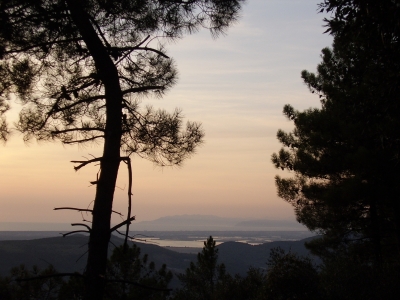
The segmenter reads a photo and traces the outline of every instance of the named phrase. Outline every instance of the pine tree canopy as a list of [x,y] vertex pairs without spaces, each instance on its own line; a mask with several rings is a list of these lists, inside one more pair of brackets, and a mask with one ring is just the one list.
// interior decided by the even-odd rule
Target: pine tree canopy
[[[332,254],[331,249],[354,247],[369,260],[378,261],[384,258],[399,260],[400,230],[400,203],[398,199],[399,192],[400,106],[399,92],[400,84],[400,61],[397,52],[399,40],[398,33],[399,18],[393,17],[400,10],[395,1],[326,1],[320,6],[333,13],[326,25],[334,37],[333,49],[325,48],[322,52],[322,62],[318,65],[316,74],[302,71],[302,78],[312,93],[319,95],[322,108],[311,108],[300,113],[288,104],[284,108],[284,113],[288,119],[293,121],[296,128],[291,132],[278,131],[277,137],[284,147],[272,156],[272,161],[277,168],[289,170],[295,175],[290,178],[275,177],[279,196],[294,205],[298,220],[312,230],[323,234],[322,240],[316,240],[310,244],[314,252],[327,257]],[[372,24],[381,24],[376,30],[365,30]],[[389,7],[393,9],[384,19],[381,14]]]
[[[56,1],[38,1],[1,1],[0,51],[2,80],[1,95],[5,97],[13,92],[24,105],[17,127],[24,135],[24,140],[35,138],[39,140],[59,140],[66,144],[97,142],[104,138],[106,132],[107,106],[106,102],[107,90],[105,82],[110,77],[114,64],[121,90],[120,95],[113,94],[113,98],[122,98],[120,119],[122,123],[122,134],[121,147],[126,154],[136,153],[162,165],[179,163],[192,152],[203,136],[200,124],[188,122],[185,130],[180,130],[183,126],[182,115],[179,109],[172,113],[147,107],[140,111],[138,107],[142,97],[153,95],[159,98],[176,83],[177,71],[173,60],[167,56],[163,41],[181,38],[184,34],[194,32],[203,27],[209,28],[213,36],[225,31],[230,23],[236,20],[242,1]],[[3,99],[1,113],[6,109]],[[5,129],[5,119],[0,125]]]

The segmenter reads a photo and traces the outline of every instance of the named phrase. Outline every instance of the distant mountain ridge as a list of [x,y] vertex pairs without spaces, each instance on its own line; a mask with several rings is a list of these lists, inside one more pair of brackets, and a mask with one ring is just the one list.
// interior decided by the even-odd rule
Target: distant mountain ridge
[[186,230],[210,230],[233,231],[250,231],[248,230],[261,231],[278,230],[287,231],[306,230],[306,228],[294,220],[283,220],[261,219],[255,219],[251,220],[244,218],[228,218],[209,215],[176,215],[174,216],[167,216],[151,221],[144,221],[133,223],[131,228],[135,230],[147,230],[152,231],[163,230],[167,231]]
[[[294,220],[276,219],[266,219],[232,218],[220,217],[212,215],[198,215],[200,214],[190,215],[184,215],[166,216],[150,221],[136,221],[131,224],[131,229],[138,231],[178,231],[182,230],[203,231],[275,231],[290,231],[307,230],[306,228]],[[69,231],[72,227],[67,223],[55,223],[5,222],[0,222],[0,231]]]

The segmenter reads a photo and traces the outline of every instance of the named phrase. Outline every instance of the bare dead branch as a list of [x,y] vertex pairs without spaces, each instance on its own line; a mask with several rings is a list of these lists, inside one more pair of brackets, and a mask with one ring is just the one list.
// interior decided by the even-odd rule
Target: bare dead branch
[[115,51],[122,52],[129,51],[131,52],[137,50],[141,50],[154,52],[161,56],[165,57],[165,58],[169,59],[169,57],[161,51],[153,48],[147,47],[134,46],[130,46],[132,47],[109,47],[108,49],[112,50],[110,51]]
[[[127,220],[131,219],[131,213],[132,195],[132,172],[131,161],[130,157],[123,157],[125,158],[120,158],[127,164],[128,172],[129,179],[128,180],[129,183],[128,188],[128,209]],[[129,228],[130,222],[127,222],[126,229],[125,237],[124,242],[124,249],[126,249],[127,245],[127,241],[129,232]]]
[[[89,209],[83,209],[71,207],[58,207],[60,208],[55,208],[52,210],[75,210],[81,212],[93,212],[93,210]],[[112,212],[121,216],[123,216],[123,214],[119,212],[112,210]],[[70,224],[73,226],[75,225]]]
[[85,251],[75,262],[78,262],[84,255],[88,253],[89,250]]
[[110,233],[123,226],[129,223],[134,220],[135,220],[135,216],[132,217],[118,224],[110,229]]
[[133,240],[134,239],[136,238],[133,236],[131,236],[127,235],[129,236],[126,235],[126,233],[123,233],[116,229],[115,231],[120,235],[124,236],[125,238],[126,236],[131,239]]
[[55,210],[75,210],[81,212],[93,212],[93,210],[89,209],[85,209],[70,207],[60,207],[52,209]]
[[75,230],[77,231],[72,231],[61,235],[64,237],[65,237],[72,234],[77,233],[90,233],[90,231],[84,230]]
[[72,223],[71,226],[83,226],[87,228],[90,233],[91,229],[88,225],[81,223]]
[[79,165],[74,167],[75,171],[77,171],[88,164],[95,162],[101,161],[102,159],[102,157],[97,157],[99,158],[90,159],[92,160],[82,161],[70,161],[73,163],[79,163]]

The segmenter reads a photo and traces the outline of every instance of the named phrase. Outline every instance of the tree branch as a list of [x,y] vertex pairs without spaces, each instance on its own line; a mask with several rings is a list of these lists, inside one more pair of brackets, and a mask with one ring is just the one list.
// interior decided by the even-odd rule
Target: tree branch
[[106,48],[112,48],[110,44],[105,37],[104,33],[102,32],[101,28],[98,24],[96,20],[89,14],[87,14],[87,15],[90,20],[94,25],[98,31],[100,36],[103,40],[106,46]]
[[[130,50],[122,55],[122,57],[116,62],[116,66],[117,65],[122,61],[133,51],[135,50],[133,49],[131,50]],[[132,48],[134,48],[139,47],[145,43],[150,37],[150,35],[148,35],[144,40],[137,45]]]
[[131,221],[135,220],[135,216],[132,217],[118,224],[110,229],[110,233],[125,225],[130,223]]
[[62,141],[62,143],[67,144],[83,143],[84,142],[92,141],[99,138],[104,138],[104,135],[99,135],[101,136],[96,136],[89,138],[79,140],[67,141]]
[[[127,164],[128,170],[129,181],[128,190],[128,211],[127,220],[131,219],[131,213],[132,195],[132,172],[131,161],[130,157],[121,157],[121,161],[122,160]],[[129,228],[130,222],[127,222],[125,235],[124,244],[124,249],[126,249],[127,245],[128,236],[129,232]]]
[[110,49],[112,51],[121,51],[119,52],[129,51],[131,52],[137,50],[142,50],[154,52],[168,59],[169,59],[169,57],[161,51],[153,48],[147,47],[134,46],[130,47],[111,47],[107,48]]
[[91,229],[88,225],[81,223],[72,223],[71,226],[83,226],[87,228],[90,233]]
[[73,163],[79,163],[79,165],[74,167],[75,171],[79,170],[80,169],[88,164],[95,162],[101,161],[104,158],[100,157],[99,158],[95,158],[90,160],[84,161],[70,161]]
[[142,92],[150,90],[163,90],[166,88],[163,86],[146,86],[144,87],[132,88],[122,91],[123,95],[130,93],[135,93]]
[[70,128],[72,129],[56,130],[50,132],[53,134],[59,134],[71,132],[78,132],[83,131],[81,132],[90,131],[97,131],[104,132],[106,131],[102,128]]
[[77,233],[90,233],[90,231],[84,230],[75,230],[77,231],[72,231],[61,235],[64,237],[65,237],[72,234]]
[[[105,99],[105,96],[103,95],[97,95],[99,96],[94,96],[83,99],[75,102],[69,105],[62,107],[58,107],[57,109],[53,109],[52,112],[56,112],[55,113],[70,109],[80,104],[89,104],[96,101],[97,100]],[[71,92],[75,91],[74,90],[69,91]],[[76,90],[76,91],[80,91],[78,90],[80,89]]]
[[[79,212],[93,212],[93,210],[89,209],[83,209],[71,207],[60,207],[52,209],[55,210],[75,210]],[[112,210],[112,212],[121,216],[123,216],[123,214],[119,212]],[[70,224],[73,226],[75,225]],[[84,225],[86,224],[81,224]]]
[[75,210],[81,212],[92,212],[92,210],[90,209],[83,209],[71,207],[60,207],[52,209],[55,210]]

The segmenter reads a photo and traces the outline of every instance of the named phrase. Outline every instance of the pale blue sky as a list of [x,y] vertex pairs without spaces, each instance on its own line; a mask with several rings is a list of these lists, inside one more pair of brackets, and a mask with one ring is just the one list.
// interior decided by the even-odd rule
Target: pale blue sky
[[[324,33],[322,15],[317,13],[318,0],[249,0],[245,6],[240,21],[227,31],[227,35],[213,40],[205,30],[166,46],[168,54],[175,59],[179,72],[179,82],[163,99],[144,99],[143,104],[151,103],[155,106],[170,110],[180,107],[188,120],[201,122],[206,132],[205,143],[190,160],[186,161],[182,168],[155,168],[151,163],[138,158],[133,159],[134,177],[134,213],[138,220],[149,220],[168,215],[187,214],[213,214],[218,216],[252,218],[294,218],[292,207],[276,196],[273,177],[280,171],[274,169],[270,161],[271,154],[279,150],[280,146],[275,137],[278,128],[289,130],[293,127],[282,115],[283,105],[289,103],[300,109],[319,106],[318,98],[310,94],[300,78],[300,72],[305,69],[314,71],[320,60],[321,49],[331,45],[332,38]],[[10,142],[1,148],[0,167],[1,186],[0,221],[74,222],[82,219],[78,213],[51,211],[56,206],[67,206],[87,207],[94,196],[94,187],[88,188],[89,182],[95,178],[96,168],[92,166],[75,174],[69,161],[79,159],[90,154],[100,154],[101,147],[78,148],[47,144],[24,146],[20,136],[15,133]],[[126,170],[122,163],[115,198],[115,209],[124,212],[126,205]]]

